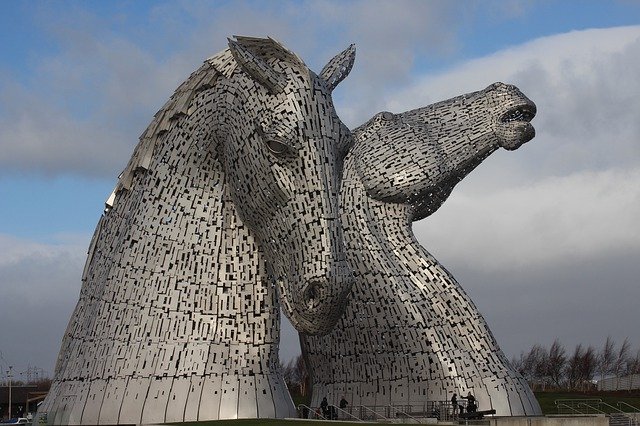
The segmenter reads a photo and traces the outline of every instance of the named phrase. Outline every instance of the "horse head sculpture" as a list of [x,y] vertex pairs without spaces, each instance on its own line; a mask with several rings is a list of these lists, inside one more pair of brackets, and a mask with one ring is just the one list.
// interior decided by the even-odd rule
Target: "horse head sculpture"
[[344,157],[353,137],[336,115],[330,93],[349,73],[355,56],[353,45],[332,59],[318,76],[309,70],[299,58],[272,39],[236,37],[224,51],[212,57],[182,83],[146,129],[118,181],[94,233],[83,275],[79,300],[65,332],[51,390],[39,410],[36,422],[63,424],[136,424],[265,417],[292,417],[296,413],[280,371],[278,355],[280,303],[296,328],[308,334],[326,333],[340,317],[353,276],[346,262],[338,216],[338,193]]
[[[295,328],[308,334],[327,333],[339,318],[352,283],[351,273],[346,263],[338,217],[337,195],[342,172],[342,160],[352,140],[350,132],[337,116],[331,98],[331,92],[348,73],[353,63],[355,51],[353,45],[333,59],[318,77],[300,59],[277,43],[239,36],[237,41],[230,40],[230,50],[238,66],[230,77],[228,85],[235,88],[236,96],[218,110],[220,125],[214,135],[220,145],[233,200],[244,223],[254,231],[260,245],[267,255],[267,268],[277,282],[281,304]],[[224,83],[219,89],[226,90]]]
[[536,106],[514,86],[497,82],[482,90],[460,96],[424,107],[398,114],[387,112],[380,113],[354,131],[358,141],[353,153],[363,183],[370,197],[381,201],[411,205],[416,209],[416,221],[436,211],[452,191],[453,187],[487,157],[501,147],[513,151],[536,136],[530,121],[536,114]]
[[456,184],[493,152],[502,147],[512,151],[533,138],[535,133],[530,121],[536,113],[536,106],[514,86],[496,83],[486,89],[399,114],[381,112],[354,131],[355,144],[345,160],[345,169],[340,195],[341,212],[348,258],[355,271],[356,280],[344,315],[333,331],[325,336],[301,336],[301,343],[313,380],[312,406],[325,396],[336,401],[343,394],[354,405],[402,405],[404,410],[431,412],[455,393],[462,395],[472,391],[482,409],[494,409],[500,415],[540,414],[540,408],[523,378],[510,367],[481,314],[450,273],[417,242],[411,227],[412,222],[430,215],[442,205]]

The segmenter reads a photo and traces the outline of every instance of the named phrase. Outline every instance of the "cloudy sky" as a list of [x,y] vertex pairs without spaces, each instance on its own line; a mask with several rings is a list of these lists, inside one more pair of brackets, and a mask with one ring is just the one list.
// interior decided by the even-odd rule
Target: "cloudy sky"
[[[298,53],[317,72],[329,58],[353,42],[358,46],[354,72],[333,92],[338,112],[346,124],[353,128],[381,110],[399,112],[484,87],[496,80],[515,84],[538,105],[537,137],[516,152],[496,152],[466,179],[437,213],[413,226],[419,241],[453,273],[479,306],[508,357],[539,343],[548,345],[557,337],[569,347],[579,342],[600,346],[608,334],[618,342],[628,336],[634,348],[640,347],[640,184],[640,2],[636,1],[358,1],[232,2],[222,1],[6,2],[0,17],[0,311],[0,371],[13,364],[17,373],[35,365],[51,373],[68,319],[77,299],[86,249],[105,200],[151,117],[184,78],[208,57],[225,47],[227,35],[273,36]],[[298,353],[296,336],[286,324],[280,353],[286,361]]]

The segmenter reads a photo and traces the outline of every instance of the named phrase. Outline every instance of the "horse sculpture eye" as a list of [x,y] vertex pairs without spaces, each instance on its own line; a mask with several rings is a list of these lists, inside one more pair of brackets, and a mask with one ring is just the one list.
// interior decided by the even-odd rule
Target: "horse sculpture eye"
[[289,147],[285,144],[275,140],[267,140],[266,142],[267,146],[271,152],[277,155],[280,155],[285,154],[289,152]]
[[256,121],[256,129],[259,136],[265,143],[270,151],[274,154],[280,156],[284,155],[289,154],[293,151],[289,145],[278,140],[278,137],[264,130],[260,123]]

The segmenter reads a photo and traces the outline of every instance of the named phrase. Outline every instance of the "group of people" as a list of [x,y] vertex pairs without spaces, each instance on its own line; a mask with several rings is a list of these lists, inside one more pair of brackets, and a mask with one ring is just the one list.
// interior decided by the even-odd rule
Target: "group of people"
[[[461,396],[461,399],[467,399],[466,412],[468,413],[472,413],[476,412],[478,407],[474,396],[469,392],[467,396]],[[454,393],[451,398],[452,414],[454,415],[458,413],[461,414],[465,411],[465,407],[458,403],[457,393]]]
[[[478,406],[475,398],[470,392],[465,396],[460,396],[460,399],[466,399],[467,402],[466,407],[458,402],[458,394],[454,393],[451,398],[452,415],[461,414],[465,412],[469,413],[473,413],[477,412]],[[321,414],[325,419],[332,420],[339,418],[337,410],[335,405],[329,405],[327,397],[324,397],[321,401],[319,409],[315,413],[317,418]],[[348,402],[343,395],[339,403],[339,407],[342,412],[347,408]],[[304,413],[303,417],[307,417]]]
[[[322,412],[322,416],[327,419],[331,420],[338,419],[338,414],[335,405],[329,405],[326,397],[324,397],[320,404],[320,408]],[[340,410],[344,411],[347,407],[348,403],[343,395],[340,401],[339,406]]]

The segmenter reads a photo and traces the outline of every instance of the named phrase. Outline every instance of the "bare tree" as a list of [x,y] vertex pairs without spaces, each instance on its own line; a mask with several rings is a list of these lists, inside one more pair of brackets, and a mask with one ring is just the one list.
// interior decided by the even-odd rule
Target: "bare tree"
[[518,357],[513,356],[510,362],[511,367],[519,373],[524,377],[524,375],[522,371],[523,362],[524,358],[524,352],[521,352],[520,356]]
[[582,391],[587,390],[593,386],[592,381],[596,370],[597,362],[597,354],[595,350],[592,346],[589,346],[584,352],[580,361],[579,373],[580,379],[580,387]]
[[601,381],[606,376],[612,373],[614,366],[614,362],[616,358],[615,347],[615,343],[609,335],[606,340],[605,344],[600,353],[598,357],[598,371]]
[[535,362],[534,367],[534,377],[537,384],[544,391],[548,382],[548,368],[549,356],[546,347],[539,345],[538,352]]
[[299,385],[299,391],[302,396],[306,396],[309,388],[310,382],[310,378],[303,355],[299,355],[296,360],[295,367],[295,375]]
[[628,363],[630,348],[630,344],[627,336],[623,342],[619,350],[616,358],[613,365],[613,372],[615,376],[619,377],[625,372],[627,361]]
[[521,352],[518,358],[514,357],[511,361],[512,366],[524,377],[533,389],[545,390],[547,385],[560,389],[575,390],[588,390],[593,389],[593,379],[597,376],[601,379],[608,375],[614,374],[618,377],[623,375],[640,374],[640,349],[634,356],[630,354],[632,348],[627,337],[618,350],[613,339],[609,336],[599,352],[591,346],[586,347],[578,343],[570,357],[557,337],[547,352],[545,347],[539,344],[533,345],[528,352]]
[[281,367],[284,379],[288,389],[292,393],[296,393],[306,397],[307,391],[308,393],[310,379],[303,356],[299,355],[298,357],[290,360],[286,365],[281,363]]
[[626,366],[626,370],[625,374],[628,375],[636,374],[640,374],[640,348],[636,353],[635,357],[631,358],[630,356],[629,358]]
[[561,388],[563,383],[567,362],[566,351],[564,347],[560,342],[558,338],[556,338],[549,349],[547,369],[547,372],[550,382],[558,388]]
[[572,355],[568,360],[567,373],[567,386],[569,390],[575,389],[580,381],[580,366],[584,351],[581,344],[578,344],[575,349]]
[[285,383],[288,389],[292,391],[297,385],[295,377],[294,365],[295,359],[291,359],[287,364],[283,364],[280,360],[280,365]]
[[518,371],[527,381],[532,388],[536,388],[541,385],[544,386],[544,378],[546,374],[546,364],[548,356],[547,353],[546,348],[539,344],[534,344],[526,355],[523,351],[519,360],[514,361],[518,367]]

